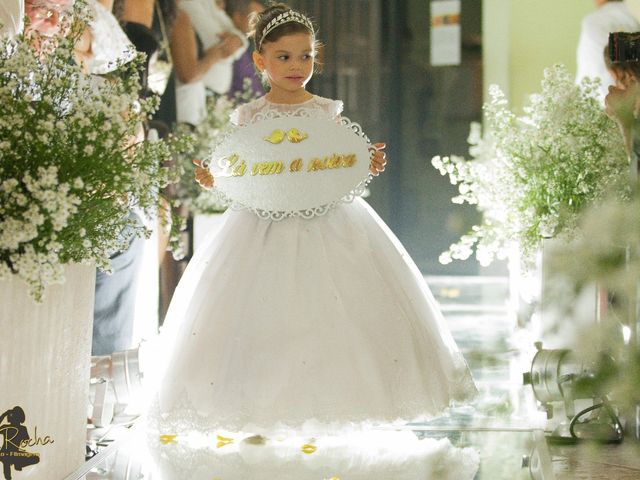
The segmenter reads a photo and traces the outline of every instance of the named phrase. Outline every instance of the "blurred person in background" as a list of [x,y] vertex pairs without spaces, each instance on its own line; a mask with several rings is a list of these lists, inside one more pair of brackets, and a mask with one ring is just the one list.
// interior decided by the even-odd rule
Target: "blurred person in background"
[[581,81],[584,77],[599,78],[601,82],[599,97],[602,102],[607,94],[609,86],[614,84],[614,80],[608,71],[602,56],[603,49],[608,43],[609,33],[619,31],[632,32],[640,30],[640,25],[622,0],[593,0],[597,9],[582,20],[581,31],[577,51],[577,67],[576,82]]
[[[253,62],[252,56],[255,46],[251,43],[249,47],[244,52],[233,64],[233,70],[232,83],[227,95],[232,99],[245,92],[245,83],[249,78],[250,91],[253,97],[263,96],[266,92],[264,86]],[[225,11],[230,18],[237,29],[247,34],[251,31],[249,23],[250,16],[259,13],[263,11],[265,7],[261,2],[253,0],[226,0],[225,5]]]
[[[177,82],[175,90],[176,97],[177,121],[195,126],[199,124],[205,116],[207,89],[215,85],[214,93],[225,94],[231,83],[231,61],[238,51],[245,48],[242,33],[236,30],[224,12],[211,0],[207,0],[205,5],[201,0],[184,0],[180,2],[171,39],[171,52],[173,57]],[[193,17],[209,16],[209,20],[201,19],[194,24]]]

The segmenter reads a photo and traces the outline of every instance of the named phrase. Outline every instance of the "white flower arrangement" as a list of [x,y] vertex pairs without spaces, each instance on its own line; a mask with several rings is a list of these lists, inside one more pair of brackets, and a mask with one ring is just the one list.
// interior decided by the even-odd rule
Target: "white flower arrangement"
[[127,213],[135,205],[150,216],[155,215],[158,202],[158,191],[170,181],[171,171],[163,165],[181,145],[179,141],[159,142],[134,142],[142,123],[158,103],[155,99],[139,100],[137,62],[120,66],[116,73],[107,78],[92,77],[84,74],[74,59],[74,42],[84,27],[86,19],[78,18],[83,3],[78,1],[64,31],[67,37],[46,37],[46,52],[41,48],[43,41],[36,32],[0,40],[0,280],[14,274],[25,281],[33,298],[40,301],[47,285],[64,282],[63,265],[70,262],[93,263],[109,272],[109,255],[124,247],[123,230],[130,229],[137,235],[145,234],[143,227],[131,224]]
[[458,185],[460,194],[451,200],[455,203],[475,204],[482,215],[482,223],[475,226],[439,258],[442,263],[470,258],[474,251],[479,262],[485,266],[497,258],[505,258],[514,242],[519,248],[524,260],[531,260],[543,238],[562,236],[571,237],[577,225],[578,212],[600,199],[611,189],[623,197],[627,195],[628,161],[620,132],[614,122],[607,117],[597,98],[596,81],[586,80],[576,86],[564,66],[558,65],[545,70],[541,93],[532,96],[523,116],[519,117],[509,110],[505,96],[496,85],[490,88],[490,102],[484,106],[487,133],[482,137],[479,124],[473,124],[469,138],[471,161],[455,156],[432,158],[432,164],[444,175],[448,175],[452,185]]
[[193,147],[178,158],[178,167],[180,171],[180,181],[174,186],[176,204],[184,206],[190,214],[213,214],[223,212],[226,208],[226,204],[219,196],[216,190],[205,190],[194,181],[194,170],[193,159],[204,160],[208,158],[217,142],[231,126],[230,116],[232,112],[239,104],[248,102],[255,97],[251,88],[251,79],[247,78],[244,83],[244,91],[232,99],[222,96],[207,96],[206,115],[202,122],[193,128],[185,124],[177,125],[176,135],[191,135],[193,140]]

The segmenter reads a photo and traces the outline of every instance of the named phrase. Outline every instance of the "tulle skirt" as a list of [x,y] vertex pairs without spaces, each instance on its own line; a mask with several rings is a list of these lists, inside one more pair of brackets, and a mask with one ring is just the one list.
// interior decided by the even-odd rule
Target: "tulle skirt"
[[163,332],[158,364],[159,382],[148,416],[150,428],[156,433],[199,432],[206,436],[219,432],[246,432],[270,435],[287,430],[336,431],[340,429],[421,420],[437,415],[453,401],[467,398],[476,391],[470,373],[419,270],[395,236],[373,210],[360,198],[313,219],[290,218],[279,221],[264,220],[247,211],[227,211],[222,228],[194,255],[172,300]]

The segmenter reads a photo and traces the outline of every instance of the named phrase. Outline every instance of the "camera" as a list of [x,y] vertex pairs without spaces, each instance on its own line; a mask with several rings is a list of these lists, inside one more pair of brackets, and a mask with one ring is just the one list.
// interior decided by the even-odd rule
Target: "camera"
[[640,62],[640,32],[628,33],[630,32],[614,32],[609,34],[609,41],[608,45],[609,53],[609,58],[612,63],[631,62]]
[[[577,357],[574,352],[565,349],[543,350],[541,342],[536,342],[537,352],[533,359],[530,371],[523,374],[523,384],[531,385],[535,397],[542,409],[546,411],[548,420],[553,418],[555,404],[562,404],[565,418],[555,423],[555,427],[548,440],[558,443],[572,443],[579,440],[595,440],[605,443],[620,443],[623,438],[623,427],[616,412],[607,399],[608,395],[601,390],[606,389],[597,378],[595,365],[586,364]],[[576,413],[576,404],[586,402],[587,406]],[[602,361],[613,362],[608,356],[604,356]]]

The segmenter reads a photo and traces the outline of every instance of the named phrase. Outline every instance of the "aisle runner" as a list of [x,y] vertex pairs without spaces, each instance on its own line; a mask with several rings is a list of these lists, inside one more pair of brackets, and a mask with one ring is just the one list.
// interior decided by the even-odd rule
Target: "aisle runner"
[[213,480],[377,480],[472,480],[478,470],[479,462],[478,452],[471,448],[459,448],[452,446],[448,439],[435,440],[430,438],[419,440],[412,431],[372,431],[339,437],[268,439],[263,444],[252,444],[237,440],[232,437],[218,436],[209,446],[187,447],[180,443],[179,436],[165,435],[151,438],[148,452],[155,469],[152,480]]

